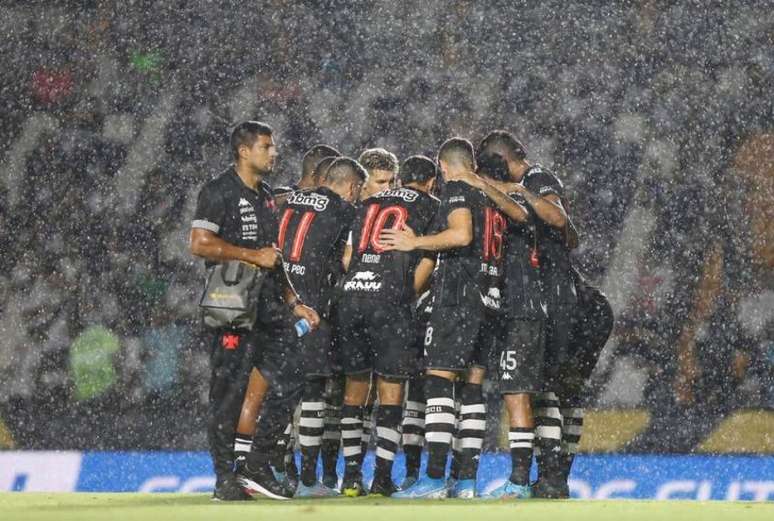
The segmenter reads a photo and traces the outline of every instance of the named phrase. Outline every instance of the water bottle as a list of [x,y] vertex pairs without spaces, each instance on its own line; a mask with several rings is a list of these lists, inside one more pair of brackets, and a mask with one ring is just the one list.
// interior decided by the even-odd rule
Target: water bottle
[[298,337],[302,337],[310,331],[311,331],[311,327],[308,321],[304,317],[295,323],[295,328]]

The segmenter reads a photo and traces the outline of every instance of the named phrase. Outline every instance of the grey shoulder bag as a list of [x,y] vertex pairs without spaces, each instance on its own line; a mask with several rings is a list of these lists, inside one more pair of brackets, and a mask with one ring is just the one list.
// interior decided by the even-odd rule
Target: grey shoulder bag
[[208,269],[206,284],[199,305],[202,309],[204,324],[212,328],[231,328],[249,330],[253,328],[257,316],[258,298],[267,271],[239,261],[229,261],[214,265]]

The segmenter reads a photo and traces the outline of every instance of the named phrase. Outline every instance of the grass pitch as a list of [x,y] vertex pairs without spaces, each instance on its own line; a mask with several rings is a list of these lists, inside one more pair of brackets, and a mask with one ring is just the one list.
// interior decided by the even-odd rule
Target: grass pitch
[[567,521],[593,520],[598,521],[677,519],[681,521],[705,521],[734,519],[755,520],[774,520],[774,503],[673,501],[667,502],[623,500],[595,501],[545,501],[537,500],[500,502],[453,500],[431,501],[402,501],[378,498],[279,501],[257,500],[252,502],[222,503],[212,502],[206,494],[68,493],[0,493],[0,520],[7,521],[127,520],[162,521],[173,519],[219,521],[263,520],[286,521],[297,519],[313,521],[395,521],[403,520],[438,521],[474,520],[491,521],[499,520],[518,521],[536,520]]

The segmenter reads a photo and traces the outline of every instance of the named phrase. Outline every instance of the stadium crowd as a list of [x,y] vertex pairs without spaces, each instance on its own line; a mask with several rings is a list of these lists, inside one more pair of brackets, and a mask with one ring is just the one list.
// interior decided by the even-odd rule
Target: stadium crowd
[[771,130],[774,65],[770,49],[774,17],[766,2],[704,3],[648,1],[621,3],[407,1],[396,5],[326,1],[305,3],[275,0],[248,9],[240,2],[116,2],[4,3],[0,23],[5,66],[0,71],[1,134],[0,237],[5,260],[0,270],[0,418],[21,448],[204,448],[207,354],[200,342],[196,303],[200,289],[200,267],[187,253],[187,231],[198,187],[230,161],[225,143],[233,123],[250,117],[272,122],[281,149],[276,185],[295,180],[303,153],[312,143],[327,142],[355,157],[366,147],[383,146],[402,158],[423,149],[430,157],[446,137],[459,133],[477,142],[489,128],[508,128],[524,140],[531,156],[558,172],[571,193],[572,213],[583,233],[576,263],[608,292],[619,317],[616,332],[594,380],[597,406],[647,407],[657,420],[632,449],[688,451],[726,413],[740,407],[774,407],[774,335],[770,201],[774,191]]

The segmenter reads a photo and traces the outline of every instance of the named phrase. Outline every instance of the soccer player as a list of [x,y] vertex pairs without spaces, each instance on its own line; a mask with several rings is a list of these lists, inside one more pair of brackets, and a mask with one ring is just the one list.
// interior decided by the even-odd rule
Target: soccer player
[[[272,128],[262,122],[248,121],[237,126],[231,136],[231,149],[236,163],[219,176],[202,187],[199,194],[190,236],[190,250],[193,255],[204,258],[207,267],[226,261],[237,260],[274,271],[279,258],[272,244],[274,240],[275,208],[270,186],[263,180],[271,175],[277,154]],[[214,500],[241,500],[250,498],[242,490],[234,474],[234,434],[249,375],[251,381],[255,376],[250,371],[251,353],[259,344],[256,337],[259,324],[250,331],[221,328],[211,331],[210,416],[208,422],[208,439],[216,476]],[[295,301],[295,297],[287,287],[283,296],[289,304],[295,317],[304,317],[315,326],[319,318],[313,310]],[[264,285],[263,298],[270,300],[276,294],[268,291],[272,286],[270,278]],[[263,390],[269,387],[265,381],[259,381]],[[266,309],[259,309],[259,315],[265,313]]]
[[324,144],[316,144],[309,149],[305,154],[302,161],[301,175],[297,182],[288,186],[284,186],[276,187],[273,191],[277,206],[281,206],[289,195],[293,192],[300,189],[313,188],[319,186],[320,180],[315,174],[316,167],[324,158],[331,157],[340,157],[342,154],[332,146]]
[[376,469],[370,493],[389,496],[396,490],[391,478],[392,466],[400,441],[403,393],[406,378],[414,373],[418,355],[413,341],[412,310],[417,290],[425,286],[434,266],[432,259],[397,251],[386,252],[379,239],[383,229],[399,229],[407,225],[422,234],[430,225],[439,205],[438,200],[430,195],[436,176],[436,165],[426,157],[414,156],[407,159],[400,168],[401,188],[388,189],[374,194],[363,202],[353,229],[352,255],[347,274],[343,277],[337,317],[338,340],[345,372],[347,377],[342,414],[342,435],[345,464],[342,492],[351,497],[364,493],[361,480],[363,407],[368,399],[371,373],[375,373],[379,405],[375,423],[377,434]]
[[386,250],[412,251],[420,250],[441,252],[435,282],[433,311],[425,335],[425,356],[427,369],[425,379],[425,436],[428,448],[427,475],[406,490],[396,493],[393,498],[437,498],[448,497],[445,468],[455,425],[454,382],[458,375],[468,370],[467,379],[461,390],[459,480],[455,483],[452,494],[458,497],[473,497],[475,493],[475,476],[485,430],[485,407],[481,385],[488,354],[485,349],[492,344],[492,322],[500,306],[502,243],[505,219],[482,193],[458,179],[475,170],[474,150],[470,142],[461,138],[450,138],[439,148],[438,161],[445,182],[439,219],[445,220],[445,228],[437,234],[417,236],[410,229],[382,231],[381,240]]
[[568,497],[567,485],[562,468],[561,443],[563,422],[557,397],[555,391],[559,385],[558,376],[559,368],[567,361],[571,315],[577,299],[570,261],[570,247],[568,243],[568,230],[569,220],[562,201],[564,190],[561,181],[551,172],[539,165],[531,165],[526,158],[526,148],[511,134],[504,131],[493,131],[485,138],[480,146],[481,152],[500,155],[507,162],[513,184],[509,187],[522,198],[534,216],[534,232],[536,240],[533,255],[540,269],[544,303],[547,307],[543,384],[541,393],[536,395],[533,404],[536,421],[536,448],[539,478],[532,490],[535,497]]
[[[360,202],[381,191],[395,186],[399,165],[397,157],[392,153],[383,148],[371,148],[363,151],[357,159],[369,173],[369,179],[361,191]],[[376,388],[371,385],[368,398],[363,410],[363,429],[361,441],[361,455],[366,454],[372,438],[374,401],[376,397]]]
[[369,179],[361,193],[361,202],[373,195],[386,189],[394,187],[396,178],[399,168],[399,163],[397,157],[392,153],[382,148],[371,148],[362,152],[357,161],[369,172]]
[[354,216],[354,208],[351,203],[357,200],[361,188],[368,178],[365,170],[352,158],[336,158],[328,167],[320,187],[316,189],[295,191],[288,199],[280,220],[278,244],[282,250],[291,281],[301,297],[317,309],[322,310],[321,325],[318,331],[302,338],[301,354],[304,360],[306,378],[299,425],[299,438],[302,455],[302,465],[296,497],[323,497],[338,494],[317,481],[316,470],[324,429],[326,379],[334,374],[329,304],[333,287],[331,279],[341,273],[345,246]]
[[488,493],[486,497],[522,499],[530,498],[529,475],[532,460],[534,433],[534,418],[531,405],[531,395],[541,390],[542,383],[544,348],[544,335],[546,314],[542,300],[539,266],[534,257],[535,240],[533,223],[525,201],[517,194],[507,195],[497,188],[510,180],[508,165],[501,155],[486,153],[479,155],[479,172],[481,176],[466,176],[464,180],[485,193],[509,218],[505,239],[505,256],[504,313],[498,343],[499,360],[498,383],[509,417],[509,441],[512,463],[511,475],[503,485]]

